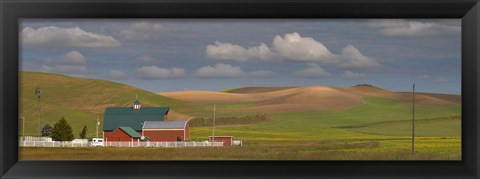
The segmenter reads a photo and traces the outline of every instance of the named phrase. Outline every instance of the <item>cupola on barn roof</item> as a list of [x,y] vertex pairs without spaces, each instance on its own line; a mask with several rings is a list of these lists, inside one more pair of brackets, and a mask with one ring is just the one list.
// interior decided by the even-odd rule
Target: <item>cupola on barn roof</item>
[[140,110],[141,107],[140,102],[137,98],[133,103],[133,109],[136,110]]
[[135,105],[136,104],[140,104],[140,102],[137,98],[137,100],[135,100],[133,104]]

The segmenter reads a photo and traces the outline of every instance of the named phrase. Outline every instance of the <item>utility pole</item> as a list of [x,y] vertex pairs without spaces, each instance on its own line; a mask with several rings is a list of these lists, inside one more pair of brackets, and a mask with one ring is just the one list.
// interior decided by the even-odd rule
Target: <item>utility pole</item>
[[214,103],[213,113],[214,111],[213,116],[213,123],[212,127],[213,125],[212,132],[212,147],[214,147],[215,137],[215,116],[216,118],[215,114],[216,110],[216,106]]
[[413,83],[413,87],[412,100],[412,156],[415,153],[414,148],[415,132],[415,83]]
[[[99,99],[96,103],[96,105],[92,107],[93,112],[96,113],[97,113],[96,124],[96,138],[98,138],[98,132],[100,124],[99,118],[100,114],[100,112],[96,112],[96,110],[100,105],[101,107],[100,103],[104,100],[103,99]],[[101,108],[100,109],[101,111]],[[102,137],[103,139],[103,136]]]
[[100,124],[99,119],[99,114],[97,114],[97,118],[96,131],[96,138],[98,138],[98,129]]
[[38,97],[37,104],[37,117],[38,129],[38,133],[40,137],[41,135],[41,130],[40,115],[40,97]]

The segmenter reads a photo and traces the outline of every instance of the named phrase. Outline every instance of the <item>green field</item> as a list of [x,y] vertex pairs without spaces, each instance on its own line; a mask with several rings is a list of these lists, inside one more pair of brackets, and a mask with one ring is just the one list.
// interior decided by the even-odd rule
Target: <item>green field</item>
[[[314,110],[295,112],[269,113],[265,114],[240,112],[231,112],[235,109],[254,107],[256,104],[218,104],[215,134],[233,136],[235,140],[243,140],[243,147],[194,148],[75,148],[20,148],[20,159],[71,159],[88,160],[107,159],[122,160],[133,159],[150,160],[179,159],[233,159],[248,160],[252,159],[269,160],[273,159],[326,160],[389,160],[393,159],[404,160],[461,160],[461,104],[432,105],[422,104],[416,105],[416,144],[416,154],[411,156],[411,103],[406,101],[373,97],[365,97],[362,104],[340,111]],[[169,106],[178,116],[187,115],[193,118],[190,133],[190,141],[203,141],[213,133],[211,129],[213,104],[188,103],[162,96],[130,86],[107,81],[71,77],[45,73],[21,72],[20,77],[20,114],[25,116],[25,135],[37,135],[38,125],[36,118],[37,100],[34,94],[36,86],[45,91],[41,101],[41,118],[43,123],[55,124],[63,115],[73,128],[76,137],[85,124],[88,128],[88,137],[93,137],[95,133],[96,116],[99,115],[102,122],[104,107],[115,106],[130,106],[137,94],[143,106]],[[107,152],[115,155],[99,155]],[[19,136],[24,131],[20,127]],[[120,155],[127,152],[133,155]],[[226,90],[231,93],[237,89]],[[146,153],[152,153],[152,157],[147,156]],[[22,126],[21,119],[18,126]]]
[[[365,104],[339,112],[323,111],[313,111],[293,113],[281,113],[272,115],[273,120],[252,125],[230,126],[223,126],[217,127],[216,132],[219,135],[234,135],[237,139],[244,140],[297,140],[295,139],[310,140],[343,139],[358,139],[387,138],[391,136],[407,136],[411,135],[411,114],[407,110],[411,110],[411,106],[408,102],[373,98],[364,99]],[[419,105],[417,108],[417,135],[422,136],[439,136],[460,137],[461,132],[460,110],[460,106],[450,105],[435,106]],[[192,128],[191,137],[194,139],[199,139],[211,132],[211,128]]]

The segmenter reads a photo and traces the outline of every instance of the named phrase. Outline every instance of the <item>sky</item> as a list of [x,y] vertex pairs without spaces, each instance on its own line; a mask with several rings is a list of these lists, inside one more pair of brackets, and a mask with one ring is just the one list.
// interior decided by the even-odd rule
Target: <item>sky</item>
[[347,87],[359,84],[368,84],[392,91],[411,91],[412,84],[416,82],[416,90],[424,92],[455,94],[461,94],[461,19],[455,19],[39,19],[22,19],[20,25],[20,71],[32,71],[64,74],[73,76],[113,81],[130,85],[153,92],[162,92],[188,90],[207,90],[216,91],[249,86],[311,86],[315,85]]

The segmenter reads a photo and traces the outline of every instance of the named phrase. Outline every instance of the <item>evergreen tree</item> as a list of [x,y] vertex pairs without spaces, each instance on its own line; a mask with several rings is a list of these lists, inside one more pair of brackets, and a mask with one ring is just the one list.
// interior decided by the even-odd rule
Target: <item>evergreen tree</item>
[[52,134],[51,136],[53,140],[58,141],[70,141],[74,139],[73,131],[71,127],[67,122],[63,116],[56,124],[55,122],[53,129]]
[[80,131],[79,135],[81,139],[85,139],[86,138],[87,126],[85,125],[81,132]]
[[41,131],[41,135],[42,137],[46,137],[51,136],[52,132],[52,126],[48,124],[47,124],[43,126]]

